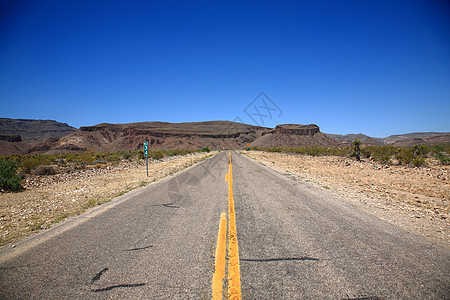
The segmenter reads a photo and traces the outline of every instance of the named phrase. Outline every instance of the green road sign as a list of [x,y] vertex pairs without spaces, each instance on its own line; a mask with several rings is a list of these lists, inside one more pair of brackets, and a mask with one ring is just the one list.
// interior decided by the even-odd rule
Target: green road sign
[[144,148],[144,155],[147,156],[148,156],[148,142],[144,142],[143,144]]

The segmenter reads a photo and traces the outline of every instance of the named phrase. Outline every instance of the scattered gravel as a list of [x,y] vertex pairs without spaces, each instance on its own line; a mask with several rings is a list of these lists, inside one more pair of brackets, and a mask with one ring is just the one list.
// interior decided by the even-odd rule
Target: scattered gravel
[[0,193],[0,246],[9,243],[40,229],[47,228],[52,224],[60,221],[71,215],[79,214],[89,208],[109,201],[113,198],[136,188],[143,186],[181,170],[215,154],[216,153],[194,153],[183,156],[167,157],[161,160],[149,160],[149,177],[146,176],[145,161],[125,161],[118,164],[108,165],[98,168],[90,168],[52,175],[44,176],[37,176],[33,175],[27,178],[24,184],[25,190],[18,193]]
[[296,154],[250,151],[247,155],[274,169],[306,184],[320,188],[347,203],[414,234],[425,236],[435,243],[450,247],[449,231],[450,227],[448,202],[450,195],[450,166],[442,166],[435,160],[427,160],[427,167],[419,168],[385,165],[369,160],[358,162],[350,158],[331,156],[312,156]]

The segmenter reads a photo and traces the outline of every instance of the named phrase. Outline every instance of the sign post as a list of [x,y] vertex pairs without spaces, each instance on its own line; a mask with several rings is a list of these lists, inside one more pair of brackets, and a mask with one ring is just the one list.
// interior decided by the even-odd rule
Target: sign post
[[144,149],[144,155],[146,159],[146,168],[147,178],[148,176],[148,141],[146,141],[143,143]]

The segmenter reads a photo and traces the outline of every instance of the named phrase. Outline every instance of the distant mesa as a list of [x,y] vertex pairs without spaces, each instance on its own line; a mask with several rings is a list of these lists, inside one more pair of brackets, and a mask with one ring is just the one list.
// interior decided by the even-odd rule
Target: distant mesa
[[275,127],[275,128],[264,133],[262,137],[252,142],[250,146],[254,146],[264,148],[276,148],[291,147],[295,148],[316,146],[325,147],[329,147],[338,146],[337,142],[320,131],[319,127],[314,124],[305,125],[295,124],[283,124]]
[[0,135],[20,135],[22,141],[32,145],[43,142],[50,138],[61,137],[66,135],[76,130],[77,129],[65,123],[61,123],[56,121],[50,120],[17,119],[0,118]]
[[267,133],[274,134],[290,134],[308,136],[312,136],[315,134],[320,132],[319,128],[317,125],[313,124],[308,125],[292,124],[281,124],[283,125],[278,125],[272,130]]

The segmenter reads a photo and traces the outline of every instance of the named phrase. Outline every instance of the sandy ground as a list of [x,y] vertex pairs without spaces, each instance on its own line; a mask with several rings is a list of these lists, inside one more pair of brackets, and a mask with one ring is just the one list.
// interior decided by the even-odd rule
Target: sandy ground
[[117,165],[113,165],[102,168],[94,168],[67,174],[60,174],[48,176],[33,176],[25,182],[25,190],[18,193],[0,193],[0,245],[12,242],[37,230],[47,228],[52,224],[59,222],[67,217],[81,213],[89,208],[109,201],[113,198],[179,171],[215,154],[215,152],[209,153],[197,153],[179,157],[171,157],[149,162],[149,177],[146,176],[145,162],[123,162]]
[[427,161],[428,166],[423,168],[416,168],[405,166],[395,166],[383,165],[369,160],[358,162],[349,158],[330,156],[324,156],[316,157],[298,154],[278,153],[272,153],[256,151],[242,153],[284,174],[304,183],[323,190],[336,198],[414,234],[424,236],[436,243],[450,248],[450,229],[448,201],[450,194],[450,186],[449,182],[450,166],[439,165],[437,161]]

